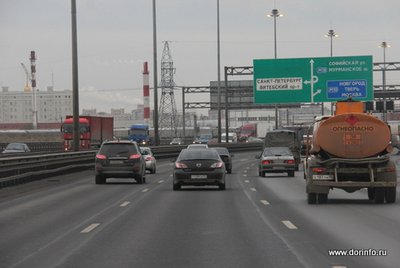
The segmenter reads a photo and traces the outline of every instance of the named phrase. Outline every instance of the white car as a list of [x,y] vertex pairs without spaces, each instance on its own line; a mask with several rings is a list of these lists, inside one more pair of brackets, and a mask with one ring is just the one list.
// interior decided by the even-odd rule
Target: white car
[[140,147],[141,154],[142,154],[145,160],[146,164],[146,170],[149,170],[151,174],[157,173],[156,172],[156,160],[152,152],[150,147]]

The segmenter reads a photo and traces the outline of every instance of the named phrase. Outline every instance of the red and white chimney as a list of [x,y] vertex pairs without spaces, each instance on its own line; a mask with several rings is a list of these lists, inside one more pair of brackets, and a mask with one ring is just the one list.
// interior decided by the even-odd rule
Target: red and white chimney
[[148,62],[144,62],[143,77],[143,91],[144,111],[144,122],[147,124],[149,124],[150,114],[150,106],[149,93],[150,89],[149,84],[149,77]]

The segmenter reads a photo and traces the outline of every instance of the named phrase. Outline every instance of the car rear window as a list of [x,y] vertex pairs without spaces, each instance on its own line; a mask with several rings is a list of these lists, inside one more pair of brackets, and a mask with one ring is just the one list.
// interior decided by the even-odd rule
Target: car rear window
[[121,143],[122,144],[114,143],[110,143],[108,144],[103,144],[102,149],[101,147],[100,153],[109,156],[117,156],[115,155],[124,156],[128,156],[133,154],[137,154],[139,153],[137,150],[135,145],[131,144]]
[[229,153],[229,151],[225,148],[214,148],[219,154],[228,155]]
[[266,148],[264,151],[264,155],[269,156],[288,156],[292,155],[292,153],[289,148],[282,147],[279,147],[275,148]]
[[179,160],[185,160],[204,159],[208,159],[219,160],[219,156],[215,150],[211,149],[193,149],[187,150],[187,149],[182,151],[179,157]]

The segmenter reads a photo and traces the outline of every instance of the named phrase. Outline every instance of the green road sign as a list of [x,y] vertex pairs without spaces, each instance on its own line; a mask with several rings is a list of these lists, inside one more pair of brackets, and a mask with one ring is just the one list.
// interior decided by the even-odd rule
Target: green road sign
[[253,60],[254,76],[254,103],[259,104],[326,102],[332,102],[347,99],[350,97],[355,100],[368,101],[373,100],[373,69],[372,56],[351,56],[347,57],[331,57],[309,58],[273,59]]

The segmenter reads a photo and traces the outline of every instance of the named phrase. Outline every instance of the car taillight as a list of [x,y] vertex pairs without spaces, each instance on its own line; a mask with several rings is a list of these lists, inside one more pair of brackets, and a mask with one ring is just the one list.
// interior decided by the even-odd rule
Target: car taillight
[[223,162],[217,162],[213,164],[209,167],[214,168],[222,168],[224,164]]
[[129,159],[138,159],[142,156],[139,154],[132,154],[134,155],[130,155]]
[[313,169],[312,167],[312,172],[315,173],[324,173],[328,170],[326,168],[322,167],[314,167]]
[[97,154],[96,157],[98,159],[103,160],[107,159],[106,155],[101,154]]
[[264,165],[272,164],[274,162],[271,160],[263,160],[262,163]]
[[285,160],[284,163],[289,164],[295,164],[295,161],[293,160]]
[[175,168],[178,169],[184,169],[189,167],[186,165],[186,164],[178,162],[175,163]]

